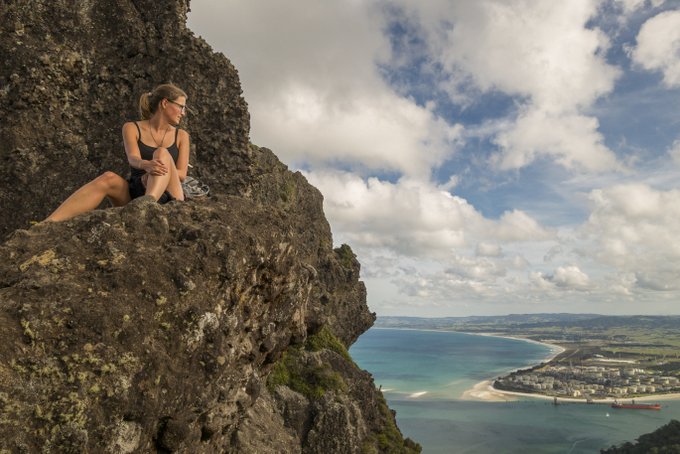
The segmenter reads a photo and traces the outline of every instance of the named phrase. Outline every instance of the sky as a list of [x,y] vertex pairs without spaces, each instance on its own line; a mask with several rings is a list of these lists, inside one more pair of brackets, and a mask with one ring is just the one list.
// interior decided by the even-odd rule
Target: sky
[[230,59],[237,69],[251,116],[251,143],[272,149],[291,170],[300,171],[324,195],[324,209],[333,231],[335,245],[349,243],[360,261],[370,309],[379,315],[454,316],[554,312],[617,314],[680,314],[680,0],[434,0],[422,1],[340,0],[332,1],[192,0],[188,28]]

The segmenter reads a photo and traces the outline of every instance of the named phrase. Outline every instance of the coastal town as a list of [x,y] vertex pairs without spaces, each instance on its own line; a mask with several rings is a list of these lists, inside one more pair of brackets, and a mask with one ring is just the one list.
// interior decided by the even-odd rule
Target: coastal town
[[503,376],[481,382],[464,393],[465,398],[488,400],[505,400],[508,393],[520,393],[543,397],[584,401],[626,401],[639,398],[663,400],[680,396],[680,317],[634,316],[601,316],[594,314],[520,314],[507,316],[434,319],[401,317],[384,318],[380,320],[381,327],[445,330],[512,338],[545,344],[551,348],[553,355],[534,366],[514,371]]
[[617,398],[621,399],[632,398],[644,395],[665,394],[680,392],[680,379],[675,376],[667,376],[658,371],[640,368],[630,364],[625,365],[609,366],[588,365],[582,366],[556,365],[550,364],[513,372],[506,376],[500,377],[494,381],[493,387],[499,390],[526,393],[534,393],[562,398],[578,398],[588,400],[595,400],[607,398]]

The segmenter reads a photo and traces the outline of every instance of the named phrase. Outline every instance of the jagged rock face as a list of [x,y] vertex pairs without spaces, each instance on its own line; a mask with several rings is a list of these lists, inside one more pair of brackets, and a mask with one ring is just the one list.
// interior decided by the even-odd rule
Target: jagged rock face
[[319,279],[322,284],[314,289],[313,300],[319,303],[309,307],[307,322],[311,332],[317,331],[321,325],[328,324],[335,335],[347,346],[351,345],[357,338],[373,324],[376,316],[365,310],[366,292],[365,286],[359,280],[360,265],[350,247],[345,245],[338,249],[329,261],[329,252],[332,246],[332,237],[330,228],[323,212],[323,199],[319,191],[309,184],[299,172],[291,173],[276,157],[269,149],[250,146],[250,152],[254,164],[248,197],[265,206],[276,206],[294,215],[295,231],[301,236],[308,262],[319,274]]
[[186,28],[187,0],[124,0],[120,1],[52,0],[8,0],[0,6],[0,152],[0,212],[14,215],[0,217],[0,238],[17,228],[26,228],[31,220],[42,220],[70,193],[105,170],[127,175],[128,168],[122,144],[121,129],[124,122],[139,119],[137,107],[140,95],[160,83],[172,81],[184,89],[193,112],[184,122],[197,151],[192,158],[193,172],[209,183],[213,189],[234,194],[241,193],[250,181],[252,164],[248,148],[249,117],[236,70],[224,56],[212,52],[209,46]]
[[[291,343],[301,343],[308,333],[307,315],[322,284],[306,253],[291,214],[241,198],[224,196],[202,201],[160,206],[145,196],[122,208],[96,211],[62,223],[48,223],[15,232],[0,248],[0,405],[0,450],[96,452],[99,445],[107,452],[147,452],[153,449],[192,452],[219,452],[228,448],[243,412],[256,401],[269,369]],[[328,265],[339,272],[344,266],[330,256]]]
[[261,378],[291,340],[305,338],[305,311],[315,276],[299,257],[294,233],[285,214],[260,208],[242,199],[227,198],[199,204],[189,203],[163,207],[144,197],[121,209],[101,210],[69,222],[36,226],[28,231],[18,231],[0,249],[1,302],[0,333],[2,427],[0,448],[15,449],[25,445],[31,453],[42,447],[84,449],[95,453],[99,444],[114,453],[125,438],[132,451],[147,452],[154,446],[171,450],[197,445],[206,453],[225,446],[240,409],[248,408],[258,396]]
[[[208,452],[414,452],[418,447],[404,441],[370,376],[337,352],[350,345],[376,318],[368,309],[358,261],[347,245],[334,250],[330,228],[323,213],[321,194],[299,173],[291,173],[271,151],[248,144],[248,115],[235,68],[184,27],[189,1],[111,0],[98,1],[32,0],[4,2],[0,10],[0,82],[0,211],[0,236],[7,238],[0,248],[0,452]],[[185,124],[192,136],[192,172],[211,185],[212,195],[204,199],[160,206],[143,197],[122,208],[97,210],[62,223],[44,223],[28,228],[31,220],[41,220],[73,190],[106,169],[127,174],[120,134],[123,121],[136,118],[136,98],[159,82],[173,81],[186,90],[195,112]],[[287,367],[302,376],[295,381],[282,380]],[[316,381],[330,380],[330,389],[318,388]],[[303,395],[309,381],[317,394]],[[280,377],[272,389],[272,369]],[[329,345],[318,346],[319,332]]]

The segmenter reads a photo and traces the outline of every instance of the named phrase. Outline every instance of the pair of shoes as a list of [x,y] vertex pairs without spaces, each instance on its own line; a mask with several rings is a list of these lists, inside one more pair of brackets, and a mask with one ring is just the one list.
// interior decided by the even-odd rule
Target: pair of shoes
[[209,195],[209,189],[208,185],[202,183],[198,180],[188,175],[182,183],[182,187],[184,194],[185,198],[190,198],[203,197]]

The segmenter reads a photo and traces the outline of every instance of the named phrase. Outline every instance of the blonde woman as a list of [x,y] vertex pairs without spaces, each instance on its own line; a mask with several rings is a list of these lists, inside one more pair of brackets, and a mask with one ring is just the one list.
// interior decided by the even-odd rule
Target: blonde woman
[[62,221],[96,208],[107,197],[114,206],[123,206],[133,199],[145,195],[150,195],[160,203],[166,203],[172,200],[185,200],[181,184],[186,177],[189,157],[189,136],[187,132],[177,127],[186,113],[187,96],[181,89],[171,84],[164,84],[156,87],[153,91],[142,95],[139,102],[139,107],[142,120],[124,123],[122,130],[124,145],[132,176],[126,180],[113,172],[108,171],[80,188],[58,207],[46,220],[51,221]]

